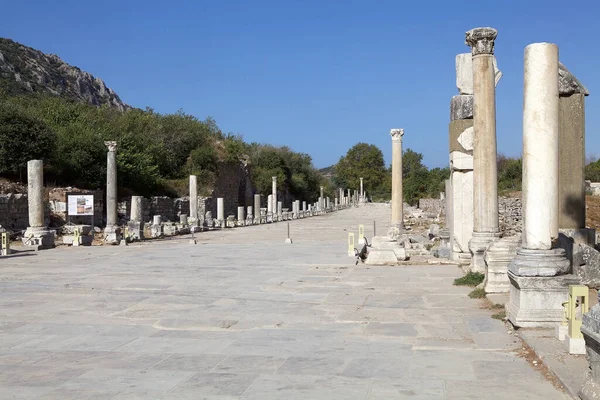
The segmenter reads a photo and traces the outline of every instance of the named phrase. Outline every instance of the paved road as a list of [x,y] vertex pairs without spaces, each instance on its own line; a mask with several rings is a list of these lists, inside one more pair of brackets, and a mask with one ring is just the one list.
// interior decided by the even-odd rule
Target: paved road
[[290,223],[294,245],[285,245],[286,223],[199,234],[199,245],[191,245],[185,240],[168,240],[123,247],[62,248],[0,259],[0,399],[327,399],[567,399],[511,350],[520,346],[501,323],[490,318],[491,311],[481,309],[480,301],[467,298],[468,289],[451,286],[460,271],[454,266],[365,267],[346,256],[347,229],[364,222],[369,236],[374,219],[383,233],[390,209],[382,205],[372,205]]

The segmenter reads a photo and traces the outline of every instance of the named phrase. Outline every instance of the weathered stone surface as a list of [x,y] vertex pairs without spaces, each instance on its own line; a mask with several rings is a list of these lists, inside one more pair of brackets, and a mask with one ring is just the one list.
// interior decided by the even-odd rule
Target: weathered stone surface
[[370,265],[390,265],[390,266],[398,264],[398,258],[396,254],[395,250],[389,249],[372,249],[368,254],[365,264]]
[[466,132],[468,133],[460,140],[464,140],[469,136],[468,130],[472,129],[473,125],[473,119],[467,119],[465,120],[455,120],[449,123],[449,152],[451,153],[455,151],[472,154],[472,146],[470,150],[466,148],[459,142],[459,138]]
[[[456,56],[456,84],[460,94],[465,95],[473,95],[473,80],[472,57],[471,53],[463,53]],[[502,72],[498,68],[496,59],[494,56],[493,62],[495,77],[495,85],[497,85],[502,76]]]
[[583,317],[583,324],[581,329],[586,345],[587,358],[590,365],[587,378],[584,383],[580,391],[579,395],[582,400],[596,400],[600,399],[600,304],[597,304],[587,313]]
[[473,155],[469,154],[458,151],[453,151],[450,155],[450,162],[452,170],[473,170]]
[[580,263],[573,263],[573,273],[577,275],[581,280],[581,284],[585,285],[592,288],[600,289],[600,252],[599,252],[591,246],[585,244],[581,244],[578,246],[582,253],[583,265],[576,265]]
[[450,108],[450,121],[469,119],[473,118],[473,95],[457,95],[452,97]]
[[564,310],[562,303],[566,302],[568,297],[568,286],[580,283],[579,280],[575,275],[566,275],[551,277],[531,277],[517,276],[509,269],[508,276],[511,283],[510,294],[510,301],[507,306],[507,315],[512,324],[518,327],[553,327],[559,322],[563,321]]
[[522,248],[518,251],[517,255],[509,265],[508,269],[516,275],[523,277],[551,277],[569,272],[570,263],[566,256],[565,250],[561,248],[546,250],[542,250]]
[[562,96],[566,96],[577,93],[582,94],[586,96],[590,94],[588,91],[583,85],[563,64],[559,62],[559,69],[558,73],[559,77],[559,94]]
[[484,256],[487,267],[487,272],[484,287],[486,293],[508,293],[510,290],[510,282],[508,278],[508,265],[517,254],[517,251],[521,244],[521,235],[505,237],[490,244],[487,249]]

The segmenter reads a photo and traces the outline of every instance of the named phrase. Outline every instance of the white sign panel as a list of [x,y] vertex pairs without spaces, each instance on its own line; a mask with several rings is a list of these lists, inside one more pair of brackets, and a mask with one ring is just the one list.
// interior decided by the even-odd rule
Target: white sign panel
[[71,216],[94,216],[94,195],[68,195],[68,214]]

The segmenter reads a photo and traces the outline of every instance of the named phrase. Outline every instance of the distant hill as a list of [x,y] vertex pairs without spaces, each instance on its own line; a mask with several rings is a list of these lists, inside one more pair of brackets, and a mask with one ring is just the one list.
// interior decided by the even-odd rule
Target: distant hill
[[63,62],[56,54],[45,54],[38,50],[20,44],[10,39],[0,38],[0,89],[11,95],[32,93],[51,94],[97,106],[106,105],[122,111],[129,108],[112,89],[108,88],[102,80],[76,67]]
[[318,170],[320,174],[327,178],[331,180],[332,179],[335,177],[335,165],[334,165],[324,168]]

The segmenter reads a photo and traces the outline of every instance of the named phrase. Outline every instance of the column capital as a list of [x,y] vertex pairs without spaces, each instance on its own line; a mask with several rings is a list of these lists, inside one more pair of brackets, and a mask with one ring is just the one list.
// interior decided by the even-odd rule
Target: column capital
[[390,132],[391,138],[392,136],[392,141],[401,141],[404,134],[404,129],[391,129]]
[[489,27],[478,27],[480,28],[475,28],[466,32],[466,43],[471,49],[472,56],[484,54],[490,55],[494,55],[494,42],[496,38],[498,33],[496,29]]
[[105,141],[104,143],[107,147],[109,152],[116,152],[117,150],[117,142],[115,141]]
[[272,179],[273,182],[276,182],[277,180],[277,176],[273,176]]

